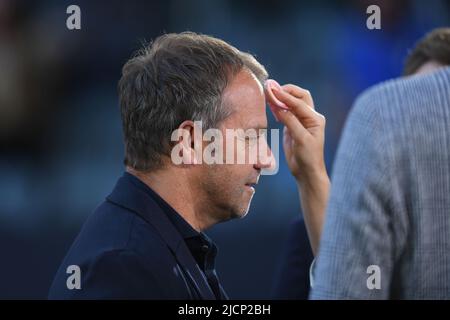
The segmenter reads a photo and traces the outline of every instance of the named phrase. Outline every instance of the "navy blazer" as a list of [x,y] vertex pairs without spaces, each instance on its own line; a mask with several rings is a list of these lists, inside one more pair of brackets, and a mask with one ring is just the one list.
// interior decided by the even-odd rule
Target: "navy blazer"
[[[125,176],[119,179],[113,191],[88,219],[69,251],[58,271],[49,292],[49,299],[216,299],[204,275],[186,245],[184,240],[165,214],[152,197],[139,188]],[[69,265],[78,265],[81,270],[81,289],[69,289],[66,283],[71,274],[66,272]],[[227,297],[222,287],[220,287],[222,296]]]

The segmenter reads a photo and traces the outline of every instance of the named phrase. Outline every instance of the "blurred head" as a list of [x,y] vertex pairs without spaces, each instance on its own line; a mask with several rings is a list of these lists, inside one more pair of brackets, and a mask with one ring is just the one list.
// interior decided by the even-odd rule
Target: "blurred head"
[[[265,107],[265,99],[262,85],[268,76],[265,69],[251,54],[244,53],[223,41],[209,36],[186,32],[178,34],[167,34],[158,38],[125,64],[118,86],[125,145],[125,165],[139,172],[154,172],[171,170],[179,176],[182,184],[182,177],[186,177],[190,192],[214,215],[214,221],[223,221],[231,218],[244,216],[247,212],[254,190],[250,185],[255,184],[264,165],[259,162],[243,164],[214,164],[200,163],[202,155],[195,151],[194,140],[196,129],[193,121],[202,121],[202,134],[208,129],[218,129],[224,136],[223,149],[234,139],[226,139],[226,129],[267,128],[267,121]],[[182,153],[192,155],[197,164],[192,163],[177,165],[171,160],[171,152],[176,145],[181,145]],[[182,129],[189,133],[189,138],[171,142],[172,133],[177,129]],[[248,148],[251,138],[243,146],[235,145],[235,151],[240,152],[239,148]],[[252,137],[256,140],[266,138],[262,137]],[[205,148],[208,142],[201,142]]]
[[427,34],[424,38],[420,39],[413,50],[409,54],[406,60],[404,70],[404,75],[410,75],[431,72],[439,68],[450,65],[450,28],[438,28]]

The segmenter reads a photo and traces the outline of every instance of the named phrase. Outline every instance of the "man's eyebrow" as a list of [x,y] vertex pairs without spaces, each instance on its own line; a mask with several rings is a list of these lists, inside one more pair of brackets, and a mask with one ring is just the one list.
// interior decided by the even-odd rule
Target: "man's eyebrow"
[[263,125],[251,125],[245,128],[242,129],[247,130],[252,129],[257,130],[267,130],[268,128],[267,126]]

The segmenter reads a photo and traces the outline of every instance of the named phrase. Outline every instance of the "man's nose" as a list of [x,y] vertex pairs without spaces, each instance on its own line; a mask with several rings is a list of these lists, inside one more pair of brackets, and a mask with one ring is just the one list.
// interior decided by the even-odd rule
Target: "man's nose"
[[276,167],[276,161],[271,149],[270,148],[266,142],[264,148],[263,146],[262,150],[258,150],[258,154],[257,161],[254,166],[257,170],[267,169],[268,170],[274,170]]

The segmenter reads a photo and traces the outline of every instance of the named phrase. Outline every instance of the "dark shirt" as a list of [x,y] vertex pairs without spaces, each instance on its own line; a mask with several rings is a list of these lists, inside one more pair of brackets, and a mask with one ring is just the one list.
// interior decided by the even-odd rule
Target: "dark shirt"
[[211,288],[217,299],[226,299],[229,298],[221,294],[220,283],[215,268],[215,260],[217,253],[217,247],[205,233],[197,231],[163,199],[153,190],[139,179],[130,173],[125,173],[125,176],[130,179],[132,183],[148,194],[160,207],[183,238],[189,250],[200,268],[203,272]]

